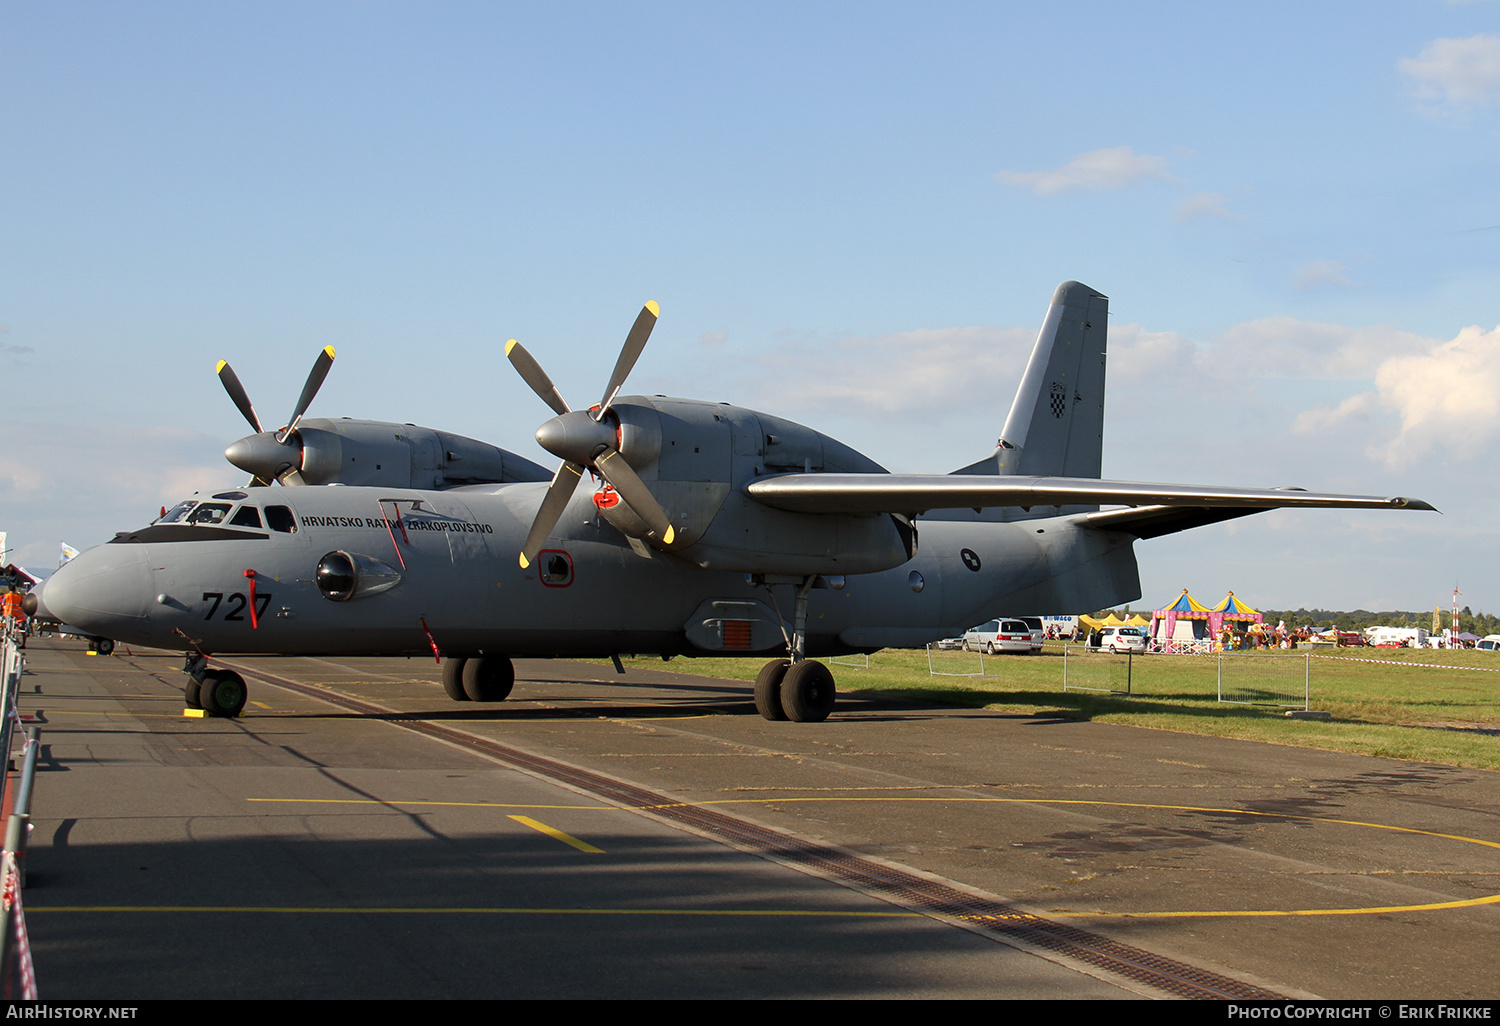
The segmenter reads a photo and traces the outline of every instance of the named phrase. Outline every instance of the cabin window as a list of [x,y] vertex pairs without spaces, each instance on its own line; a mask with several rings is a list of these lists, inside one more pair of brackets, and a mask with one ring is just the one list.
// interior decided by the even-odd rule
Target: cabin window
[[298,530],[295,518],[289,507],[281,506],[268,506],[265,510],[265,518],[268,525],[272,530],[284,533],[294,533]]
[[261,528],[262,525],[258,509],[252,505],[243,505],[236,511],[230,521],[231,526],[255,528]]
[[188,523],[214,525],[223,522],[231,507],[229,503],[201,503],[188,518]]
[[156,523],[176,523],[181,521],[193,508],[196,504],[194,500],[185,500],[176,505],[159,519]]
[[542,583],[549,587],[567,587],[573,579],[573,567],[571,558],[564,550],[542,550],[539,554],[539,576]]

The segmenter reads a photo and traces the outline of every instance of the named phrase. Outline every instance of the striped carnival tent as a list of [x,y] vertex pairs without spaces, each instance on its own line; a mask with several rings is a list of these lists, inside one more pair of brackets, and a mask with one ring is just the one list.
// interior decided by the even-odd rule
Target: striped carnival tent
[[1153,613],[1151,636],[1169,649],[1175,651],[1217,649],[1226,622],[1241,628],[1263,621],[1262,613],[1251,608],[1231,592],[1212,609],[1195,600],[1185,588],[1175,603]]
[[1230,591],[1223,600],[1213,607],[1212,613],[1217,615],[1217,621],[1212,621],[1216,632],[1224,621],[1252,623],[1258,623],[1263,621],[1263,615],[1240,600]]
[[1151,638],[1162,645],[1165,651],[1180,651],[1189,650],[1210,643],[1213,635],[1209,627],[1209,621],[1214,611],[1198,601],[1184,588],[1175,602],[1153,612],[1150,633]]

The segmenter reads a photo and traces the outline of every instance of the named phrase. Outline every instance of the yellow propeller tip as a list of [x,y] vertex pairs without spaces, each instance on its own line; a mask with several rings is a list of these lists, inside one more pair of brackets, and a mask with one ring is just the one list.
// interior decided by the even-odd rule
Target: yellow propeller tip
[[669,524],[663,536],[663,543],[669,545],[673,542],[675,535],[673,527]]
[[522,569],[528,569],[530,564],[523,552],[519,557],[519,564]]
[[222,373],[223,369],[227,364],[227,360],[221,359],[217,362],[216,369],[216,374]]
[[335,349],[332,345],[324,346],[324,352],[330,359],[334,359],[336,355]]
[[516,339],[511,339],[505,343],[505,354],[508,358],[512,350],[518,343]]
[[649,301],[645,304],[645,308],[650,311],[654,317],[659,317],[659,305],[654,301]]

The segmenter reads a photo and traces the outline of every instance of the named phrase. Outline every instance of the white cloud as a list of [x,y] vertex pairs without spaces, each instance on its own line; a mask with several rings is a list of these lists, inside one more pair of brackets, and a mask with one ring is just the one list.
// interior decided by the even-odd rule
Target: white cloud
[[1453,108],[1483,106],[1500,99],[1500,37],[1482,34],[1463,39],[1448,38],[1435,40],[1415,58],[1404,58],[1398,63],[1399,70],[1411,79],[1417,96]]
[[1428,353],[1393,358],[1384,362],[1374,377],[1382,406],[1400,416],[1400,430],[1393,440],[1371,448],[1369,454],[1393,467],[1407,465],[1437,449],[1450,460],[1471,458],[1486,451],[1500,433],[1500,328],[1486,332],[1476,325],[1464,329],[1453,340],[1434,345]]
[[1344,273],[1348,269],[1342,262],[1334,260],[1321,260],[1309,263],[1300,268],[1293,280],[1292,286],[1295,290],[1305,292],[1321,286],[1330,285],[1357,287],[1356,283],[1349,279]]
[[1297,416],[1290,428],[1290,434],[1315,438],[1325,437],[1331,432],[1344,429],[1352,425],[1363,427],[1369,423],[1377,407],[1378,395],[1373,392],[1364,392],[1346,399],[1333,409],[1317,409],[1303,412]]
[[1218,218],[1230,220],[1243,220],[1243,216],[1234,213],[1227,208],[1225,195],[1215,192],[1197,192],[1186,197],[1180,202],[1174,215],[1175,220],[1182,223],[1188,223],[1208,218]]
[[1025,172],[1001,171],[994,177],[1004,184],[1029,189],[1039,196],[1052,196],[1078,189],[1101,190],[1124,187],[1146,180],[1177,181],[1165,171],[1168,163],[1166,158],[1134,153],[1128,145],[1086,152],[1058,168],[1046,171]]
[[704,332],[699,336],[698,341],[700,344],[711,345],[722,345],[727,342],[728,336],[726,332],[720,331]]

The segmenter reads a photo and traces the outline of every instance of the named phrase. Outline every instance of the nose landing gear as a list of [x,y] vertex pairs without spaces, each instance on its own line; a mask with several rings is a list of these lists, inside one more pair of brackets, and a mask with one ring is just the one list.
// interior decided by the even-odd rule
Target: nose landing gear
[[242,676],[230,670],[208,668],[206,656],[196,651],[187,654],[184,671],[189,676],[184,686],[184,701],[186,710],[200,710],[207,716],[234,718],[241,713],[248,699],[248,688]]

